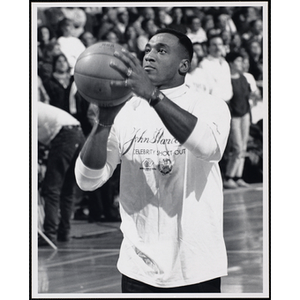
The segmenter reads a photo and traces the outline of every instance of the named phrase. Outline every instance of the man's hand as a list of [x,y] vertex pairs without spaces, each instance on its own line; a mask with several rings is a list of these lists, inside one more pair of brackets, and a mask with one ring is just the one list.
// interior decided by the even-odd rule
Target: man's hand
[[111,86],[129,86],[136,95],[141,97],[147,100],[149,100],[155,87],[151,82],[148,75],[142,67],[139,60],[135,56],[131,54],[123,48],[121,53],[116,51],[114,55],[122,61],[128,68],[118,65],[113,62],[110,63],[110,66],[119,72],[126,80],[111,80]]
[[124,102],[119,105],[115,106],[101,107],[98,106],[98,122],[102,124],[107,126],[112,125],[116,116],[124,105],[125,105],[126,102]]

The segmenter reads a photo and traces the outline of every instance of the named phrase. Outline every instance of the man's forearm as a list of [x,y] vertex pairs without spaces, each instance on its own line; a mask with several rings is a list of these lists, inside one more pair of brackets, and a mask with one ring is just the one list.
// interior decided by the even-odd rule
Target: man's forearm
[[183,109],[174,103],[165,96],[164,99],[155,105],[154,108],[166,127],[173,136],[182,144],[186,141],[194,129],[196,125],[197,121],[197,117],[196,117],[187,111]]
[[105,127],[95,124],[80,153],[80,157],[82,161],[88,168],[95,169],[100,169],[104,167],[106,163],[107,155],[107,145],[108,137],[111,127]]

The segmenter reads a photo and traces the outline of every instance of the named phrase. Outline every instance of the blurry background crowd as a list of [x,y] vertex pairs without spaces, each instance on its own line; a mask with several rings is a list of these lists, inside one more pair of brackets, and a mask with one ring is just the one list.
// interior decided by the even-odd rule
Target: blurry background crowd
[[[189,36],[194,46],[194,56],[191,69],[185,81],[192,88],[205,92],[213,94],[213,77],[206,72],[206,68],[213,70],[214,66],[209,67],[210,56],[214,56],[214,51],[221,51],[220,59],[228,57],[233,53],[239,53],[242,59],[242,72],[249,83],[250,91],[248,102],[250,107],[250,133],[247,139],[247,146],[243,174],[243,179],[248,183],[262,181],[262,128],[263,62],[262,52],[263,42],[262,7],[185,7],[163,7],[38,7],[37,57],[38,61],[38,100],[60,108],[68,112],[80,122],[83,133],[87,137],[93,125],[94,111],[90,104],[82,98],[77,91],[73,76],[75,63],[79,55],[89,46],[100,41],[106,41],[120,44],[142,61],[145,45],[151,36],[160,28],[172,28],[185,33]],[[86,219],[91,222],[104,220],[119,221],[117,204],[119,168],[110,181],[97,191],[89,193],[78,192],[78,198],[75,203],[76,207],[74,214],[74,219]],[[47,147],[39,144],[40,185],[44,175],[47,159]],[[226,151],[220,165],[224,177],[229,151]],[[209,41],[217,35],[222,43],[213,44]],[[226,101],[230,101],[231,93],[226,100],[225,88],[221,93]],[[231,57],[232,62],[237,56]],[[221,90],[223,83],[219,82]]]

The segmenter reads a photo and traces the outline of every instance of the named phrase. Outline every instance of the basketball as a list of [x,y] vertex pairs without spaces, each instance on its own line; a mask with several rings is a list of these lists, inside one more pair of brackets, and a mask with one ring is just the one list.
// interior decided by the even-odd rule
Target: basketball
[[122,48],[119,44],[107,42],[99,42],[87,48],[78,58],[74,70],[74,81],[81,96],[87,101],[98,105],[99,106],[116,106],[125,102],[131,97],[132,93],[131,89],[127,87],[110,87],[110,80],[125,80],[125,78],[117,71],[110,67],[110,62],[112,61],[116,64],[125,65],[122,61],[112,54],[116,51],[121,51]]

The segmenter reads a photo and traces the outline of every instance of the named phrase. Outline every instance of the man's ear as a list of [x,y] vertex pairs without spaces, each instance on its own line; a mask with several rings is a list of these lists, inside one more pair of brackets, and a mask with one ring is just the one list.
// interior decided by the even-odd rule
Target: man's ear
[[190,65],[191,65],[189,60],[188,59],[185,59],[181,60],[179,67],[179,73],[182,74],[186,74],[189,70],[190,69]]

